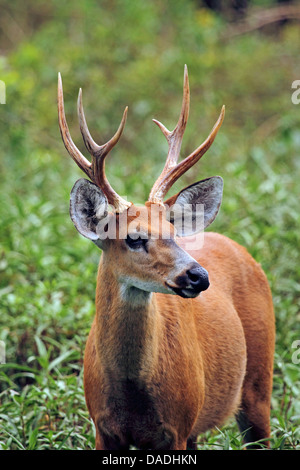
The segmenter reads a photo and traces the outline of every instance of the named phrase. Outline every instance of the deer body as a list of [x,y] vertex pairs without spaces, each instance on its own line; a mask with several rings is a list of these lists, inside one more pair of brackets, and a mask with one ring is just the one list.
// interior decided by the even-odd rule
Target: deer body
[[[238,413],[243,399],[249,410],[248,425],[256,424],[256,439],[268,436],[269,400],[272,382],[272,357],[274,333],[272,302],[267,281],[260,267],[249,254],[229,239],[213,233],[207,233],[202,251],[193,254],[210,273],[210,288],[195,299],[185,299],[164,294],[148,294],[146,299],[141,295],[140,302],[125,301],[114,293],[122,290],[113,275],[109,276],[101,261],[99,268],[96,295],[96,316],[88,339],[84,361],[86,401],[97,430],[97,447],[101,449],[129,448],[130,443],[140,448],[184,449],[189,441],[191,449],[199,434],[216,426],[220,426],[231,416]],[[220,266],[232,267],[230,277]],[[255,383],[261,375],[261,380],[253,397]],[[262,350],[268,344],[268,349],[264,355]],[[252,341],[247,345],[246,337]],[[115,303],[110,302],[111,294]],[[247,358],[248,371],[246,376]]]
[[[91,165],[73,143],[65,120],[61,80],[59,83],[59,122],[64,143],[71,156],[93,182],[83,179],[77,180],[71,192],[70,213],[75,226],[81,234],[90,239],[103,250],[99,266],[96,291],[96,314],[87,342],[84,361],[84,383],[86,402],[96,429],[96,448],[103,450],[127,449],[132,445],[140,449],[176,450],[196,447],[197,435],[223,423],[231,416],[235,416],[246,443],[269,439],[270,405],[275,331],[272,298],[265,274],[245,249],[226,237],[211,232],[204,235],[204,243],[189,249],[189,236],[199,232],[194,223],[198,216],[197,204],[204,206],[203,228],[211,224],[218,212],[221,203],[223,184],[221,177],[211,177],[189,186],[165,201],[164,197],[174,182],[204,154],[212,143],[224,117],[224,109],[207,140],[188,157],[177,163],[183,134],[188,115],[189,93],[187,73],[185,68],[183,105],[178,123],[172,133],[157,121],[169,144],[169,152],[163,172],[154,185],[145,206],[137,207],[118,196],[107,181],[104,169],[104,159],[118,140],[125,125],[127,108],[115,137],[102,146],[98,146],[90,136],[84,116],[80,91],[78,105],[79,120],[84,141],[93,158]],[[184,224],[178,224],[178,215],[184,207]],[[108,212],[108,203],[114,208]]]

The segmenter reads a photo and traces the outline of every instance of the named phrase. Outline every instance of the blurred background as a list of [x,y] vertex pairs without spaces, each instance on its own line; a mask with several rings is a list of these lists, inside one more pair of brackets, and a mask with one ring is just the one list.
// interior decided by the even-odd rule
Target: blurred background
[[[167,144],[161,132],[152,122],[152,118],[160,119],[170,130],[176,125],[181,106],[184,63],[188,65],[191,93],[191,110],[182,148],[182,156],[188,155],[206,138],[218,116],[222,105],[226,104],[226,117],[212,148],[173,188],[173,192],[200,179],[219,174],[224,178],[224,196],[220,214],[210,229],[225,234],[245,246],[264,268],[272,288],[277,324],[277,333],[272,410],[272,449],[300,449],[300,376],[299,282],[300,94],[300,22],[300,2],[244,0],[219,1],[215,0],[154,0],[150,2],[123,0],[48,1],[44,0],[0,0],[0,137],[0,338],[5,346],[6,364],[0,365],[0,448],[5,449],[88,449],[94,447],[94,433],[84,403],[82,383],[82,362],[85,342],[94,313],[94,298],[99,250],[76,232],[69,217],[69,193],[76,179],[83,176],[68,156],[61,139],[57,121],[57,73],[62,73],[67,118],[74,141],[85,154],[77,120],[76,105],[78,90],[82,86],[85,111],[90,130],[96,141],[102,143],[110,138],[118,127],[125,105],[130,106],[124,135],[107,160],[108,178],[119,194],[137,203],[146,201],[152,185],[163,167],[167,153]],[[243,445],[237,428],[234,423],[199,438],[199,448],[236,449]]]

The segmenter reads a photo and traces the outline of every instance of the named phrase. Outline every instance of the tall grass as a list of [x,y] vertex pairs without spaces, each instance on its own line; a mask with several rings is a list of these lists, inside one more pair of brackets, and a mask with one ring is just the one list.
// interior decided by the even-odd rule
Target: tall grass
[[[83,87],[83,98],[91,131],[99,142],[106,140],[116,129],[125,105],[129,104],[129,114],[124,136],[106,164],[110,179],[120,194],[141,203],[146,199],[152,183],[162,167],[167,151],[164,138],[151,122],[152,117],[158,118],[170,128],[175,124],[181,104],[183,65],[188,63],[191,89],[191,112],[182,150],[184,156],[205,139],[224,102],[227,110],[225,121],[213,147],[200,163],[174,187],[174,191],[204,177],[219,173],[225,181],[224,199],[220,213],[211,229],[223,233],[244,245],[263,266],[272,288],[277,326],[271,425],[273,449],[300,449],[300,381],[295,344],[300,338],[299,320],[300,274],[299,251],[299,188],[300,108],[291,103],[291,84],[300,74],[298,55],[299,29],[293,25],[283,26],[275,36],[258,32],[228,41],[221,40],[227,26],[222,19],[192,2],[133,2],[129,1],[97,2],[76,2],[70,10],[63,2],[39,2],[39,8],[46,13],[39,27],[27,35],[5,56],[0,57],[0,78],[6,82],[7,100],[0,110],[1,159],[0,250],[0,338],[6,344],[6,363],[0,366],[0,445],[2,449],[90,449],[94,447],[94,431],[85,406],[82,383],[82,361],[85,342],[94,312],[94,293],[99,252],[95,246],[79,236],[69,220],[68,201],[71,187],[80,174],[66,155],[58,130],[56,110],[57,71],[61,71],[64,82],[66,109],[72,134],[83,151],[75,114],[78,87]],[[231,422],[228,427],[200,436],[199,449],[242,449],[242,440],[235,424]],[[33,12],[37,9],[34,2],[27,2]]]

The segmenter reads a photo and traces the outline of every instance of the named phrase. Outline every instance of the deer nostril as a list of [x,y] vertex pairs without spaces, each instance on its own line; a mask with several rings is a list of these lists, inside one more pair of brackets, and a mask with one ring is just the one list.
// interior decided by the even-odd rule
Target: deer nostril
[[205,290],[209,287],[209,283],[208,274],[206,270],[200,266],[197,266],[186,271],[186,273],[189,279],[191,286],[196,289],[201,291]]
[[199,281],[200,274],[198,269],[190,269],[192,270],[188,270],[187,272],[188,278],[189,276],[190,281],[195,282]]

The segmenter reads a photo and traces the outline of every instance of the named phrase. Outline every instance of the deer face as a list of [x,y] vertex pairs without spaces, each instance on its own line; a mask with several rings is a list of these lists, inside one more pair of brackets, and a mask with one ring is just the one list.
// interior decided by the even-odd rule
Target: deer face
[[[147,292],[158,292],[176,294],[185,297],[195,297],[209,287],[208,272],[176,243],[178,230],[174,218],[174,212],[182,207],[184,212],[184,207],[193,208],[196,198],[204,208],[204,222],[206,226],[214,220],[220,205],[222,194],[222,178],[214,177],[187,188],[171,199],[173,203],[170,207],[166,204],[162,206],[149,202],[140,207],[133,205],[121,213],[108,212],[108,202],[102,190],[88,180],[82,179],[76,182],[71,193],[70,206],[70,214],[75,226],[81,234],[90,239],[103,250],[106,261],[113,266],[114,274],[120,283],[127,288],[134,287]],[[180,236],[185,227],[179,224]],[[191,228],[188,224],[187,231],[191,235]]]

